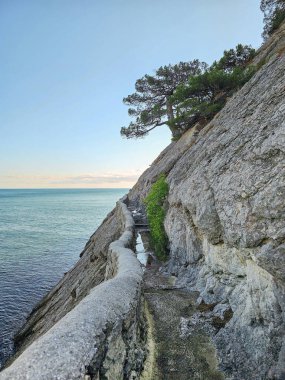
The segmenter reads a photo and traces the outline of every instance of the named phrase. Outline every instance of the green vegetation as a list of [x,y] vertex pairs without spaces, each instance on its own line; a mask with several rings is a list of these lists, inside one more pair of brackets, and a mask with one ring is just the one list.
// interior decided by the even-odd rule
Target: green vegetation
[[121,132],[122,136],[129,138],[137,138],[145,136],[153,129],[162,125],[167,125],[170,129],[175,142],[185,131],[198,123],[203,124],[211,119],[225,105],[227,98],[245,84],[257,69],[249,64],[256,51],[249,46],[239,44],[236,48],[225,51],[223,56],[219,61],[215,61],[210,67],[205,63],[198,60],[160,67],[156,72],[155,76],[146,75],[137,81],[135,86],[136,92],[124,99],[124,103],[132,107],[128,111],[130,116],[135,118],[135,121],[130,123],[128,127],[122,127]]
[[164,203],[168,194],[168,190],[169,190],[165,175],[161,175],[158,179],[152,186],[148,195],[144,201],[146,208],[147,215],[150,228],[151,239],[151,243],[155,252],[157,256],[160,260],[165,260],[167,257],[167,249],[168,239],[164,227],[165,212]]
[[[203,125],[213,118],[223,107],[229,97],[246,83],[259,68],[251,65],[251,61],[256,51],[247,45],[238,44],[235,49],[224,51],[224,56],[209,67],[205,62],[201,62],[197,59],[187,62],[183,62],[173,65],[163,66],[157,69],[154,76],[146,75],[135,82],[135,92],[123,99],[124,103],[129,106],[128,113],[134,120],[126,127],[121,127],[121,136],[128,138],[140,138],[145,136],[153,129],[163,125],[168,126],[172,134],[172,140],[176,141],[188,129],[198,124]],[[264,30],[263,35],[265,39],[273,33],[285,19],[285,0],[261,0],[260,8],[264,13]]]
[[228,97],[229,97],[246,83],[252,76],[257,69],[253,66],[248,65],[255,53],[254,49],[248,46],[239,45],[235,48],[224,52],[224,56],[217,62],[215,62],[202,74],[190,77],[187,83],[178,86],[173,95],[171,100],[177,110],[178,117],[172,120],[172,123],[185,130],[194,126],[197,122],[204,123],[212,119],[224,106]]
[[278,29],[281,24],[285,19],[285,0],[262,0],[260,6],[261,10],[264,14],[264,28],[263,35],[264,39],[267,39],[274,31]]
[[173,136],[177,135],[177,130],[170,125],[171,120],[175,117],[175,111],[169,99],[179,84],[187,82],[188,78],[199,74],[203,72],[207,65],[196,60],[189,62],[183,62],[173,65],[164,66],[157,69],[154,76],[146,75],[142,78],[137,80],[135,86],[136,92],[123,99],[123,102],[127,105],[132,107],[128,109],[129,116],[134,117],[135,121],[130,123],[128,127],[121,128],[121,135],[128,138],[141,137],[147,135],[150,131],[158,126],[164,125],[168,125],[172,132]]

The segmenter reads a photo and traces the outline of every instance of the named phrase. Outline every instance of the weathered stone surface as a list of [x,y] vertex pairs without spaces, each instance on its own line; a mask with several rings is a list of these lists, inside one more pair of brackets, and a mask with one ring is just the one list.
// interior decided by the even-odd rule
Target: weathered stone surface
[[134,186],[130,191],[129,195],[129,199],[134,203],[139,202],[143,200],[147,194],[151,186],[156,180],[161,173],[168,174],[172,169],[175,164],[182,155],[195,143],[199,129],[197,125],[196,127],[188,131],[175,143],[174,142],[164,149],[158,157],[146,171],[142,175]]
[[177,289],[172,277],[163,275],[159,270],[157,263],[153,262],[146,270],[144,274],[144,291],[147,315],[149,315],[148,323],[151,334],[148,339],[149,345],[154,344],[153,359],[152,363],[148,363],[151,367],[144,368],[147,372],[142,374],[142,378],[148,380],[190,380],[199,380],[203,379],[220,380],[224,379],[223,373],[217,370],[217,360],[215,347],[211,341],[208,334],[197,326],[189,334],[188,321],[196,310],[195,303],[197,296],[197,292],[191,292]]
[[[145,341],[144,324],[141,307],[141,294],[142,270],[139,262],[130,248],[134,235],[134,221],[125,204],[118,202],[115,213],[117,220],[122,226],[123,233],[120,238],[110,244],[108,252],[108,280],[95,287],[70,311],[45,333],[28,346],[20,356],[6,369],[0,373],[0,379],[26,380],[31,379],[56,380],[91,379],[137,379],[141,370],[145,355],[144,349]],[[108,220],[112,219],[113,213]]]
[[260,49],[258,49],[257,53],[253,60],[253,64],[261,64],[269,60],[274,54],[280,55],[284,53],[285,45],[285,23],[283,23],[277,31],[264,43]]
[[214,337],[219,350],[220,366],[231,379],[262,379],[285,378],[284,300],[285,174],[285,24],[259,52],[255,63],[263,63],[262,67],[248,83],[230,99],[224,108],[199,134],[194,136],[188,131],[176,144],[172,143],[142,176],[129,195],[131,200],[135,201],[143,197],[160,173],[166,173],[170,188],[165,226],[170,242],[170,260],[168,264],[169,272],[178,276],[178,284],[200,292],[200,302],[217,305],[217,309],[233,310],[233,317]]
[[96,232],[92,235],[81,255],[80,259],[77,263],[47,295],[35,308],[32,312],[27,321],[16,337],[16,344],[21,350],[41,335],[47,331],[67,313],[75,307],[89,292],[93,287],[104,281],[109,244],[118,238],[122,230],[123,226],[116,210],[113,210],[103,222]]

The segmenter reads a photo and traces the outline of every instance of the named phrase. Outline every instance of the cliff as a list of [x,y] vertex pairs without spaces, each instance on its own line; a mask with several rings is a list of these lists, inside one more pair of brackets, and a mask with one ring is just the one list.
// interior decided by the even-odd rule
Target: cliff
[[141,177],[128,196],[134,202],[140,202],[160,173],[165,173],[170,187],[165,227],[170,243],[170,258],[165,270],[177,276],[177,284],[200,292],[200,302],[207,304],[216,304],[212,317],[224,316],[227,311],[233,312],[233,318],[213,337],[219,351],[221,367],[231,379],[254,379],[285,378],[284,303],[285,258],[284,254],[285,222],[285,24],[258,52],[255,63],[262,66],[253,78],[229,100],[223,110],[201,132],[190,130],[177,142],[167,147],[153,164]]
[[[165,225],[170,244],[169,260],[162,269],[174,278],[176,287],[199,292],[198,303],[203,306],[196,314],[185,319],[185,330],[191,331],[196,321],[206,329],[215,321],[221,324],[210,334],[217,348],[220,367],[227,379],[285,379],[285,270],[285,85],[285,24],[284,24],[259,51],[254,62],[261,67],[253,78],[231,98],[221,112],[203,129],[197,127],[188,131],[176,142],[170,144],[143,174],[128,195],[128,201],[139,208],[151,186],[162,172],[166,174],[169,187]],[[135,235],[125,205],[120,205],[110,214],[90,240],[76,265],[36,308],[17,337],[21,354],[12,365],[0,374],[0,379],[31,379],[31,365],[43,379],[82,379],[85,373],[87,379],[108,379],[139,378],[145,353],[145,323],[142,315],[141,274],[131,249]],[[111,243],[127,231],[131,233],[124,245],[129,256],[119,265],[121,252],[113,252]],[[123,269],[126,265],[127,277],[117,277]]]

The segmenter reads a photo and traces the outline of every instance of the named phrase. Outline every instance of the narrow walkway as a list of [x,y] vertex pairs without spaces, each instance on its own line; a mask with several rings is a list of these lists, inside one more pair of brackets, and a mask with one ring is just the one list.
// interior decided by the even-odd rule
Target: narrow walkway
[[144,289],[147,320],[149,331],[148,344],[151,351],[146,363],[146,370],[142,377],[143,380],[224,380],[223,374],[217,370],[217,362],[215,349],[205,331],[197,326],[190,331],[187,327],[187,322],[197,310],[196,306],[197,293],[175,288],[175,278],[163,274],[159,271],[160,265],[149,250],[149,232],[146,219],[142,210],[136,210],[134,206],[130,206],[135,221],[137,234],[137,256],[146,267],[144,275]]
[[173,287],[173,278],[164,276],[160,273],[156,264],[152,264],[145,272],[144,281],[144,291],[148,313],[152,319],[153,329],[153,336],[155,347],[154,353],[155,359],[155,368],[152,375],[147,379],[154,380],[220,380],[224,379],[224,375],[217,370],[217,360],[215,354],[215,349],[211,343],[210,339],[205,332],[197,327],[191,334],[183,331],[183,322],[188,320],[196,311],[195,305],[197,294]]

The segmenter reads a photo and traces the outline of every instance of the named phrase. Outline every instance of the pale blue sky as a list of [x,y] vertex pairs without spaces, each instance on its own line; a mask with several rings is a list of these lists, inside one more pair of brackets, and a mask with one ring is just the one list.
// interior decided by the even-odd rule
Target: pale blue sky
[[133,92],[135,80],[147,73],[152,74],[156,68],[162,65],[199,58],[209,63],[221,56],[224,49],[234,47],[237,43],[250,44],[254,47],[261,45],[262,15],[259,9],[260,0],[59,0],[0,0],[0,153],[0,187],[129,187],[141,173],[170,141],[170,135],[166,127],[161,127],[142,140],[125,140],[120,137],[120,127],[128,124],[127,108],[122,102],[122,98]]

